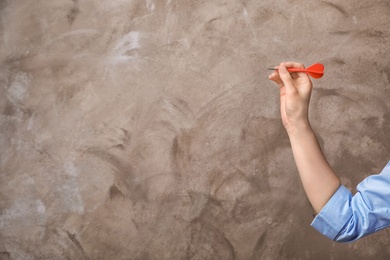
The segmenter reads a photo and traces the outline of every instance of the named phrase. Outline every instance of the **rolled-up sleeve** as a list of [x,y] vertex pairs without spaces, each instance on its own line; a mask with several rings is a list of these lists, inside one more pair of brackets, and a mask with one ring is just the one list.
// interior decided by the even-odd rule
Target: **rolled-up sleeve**
[[351,242],[384,228],[390,226],[390,161],[379,175],[372,175],[367,178],[357,186],[357,193],[353,196],[345,186],[341,185],[321,211],[312,222],[311,226],[330,239],[340,242]]

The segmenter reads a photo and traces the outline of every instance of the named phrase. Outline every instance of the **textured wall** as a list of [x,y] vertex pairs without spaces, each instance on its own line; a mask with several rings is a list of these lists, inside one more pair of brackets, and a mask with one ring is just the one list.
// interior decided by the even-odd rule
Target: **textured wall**
[[389,160],[390,140],[390,44],[390,3],[386,0],[359,1],[251,0],[238,1],[210,0],[115,0],[0,0],[0,259],[389,259],[389,229],[351,244],[337,244],[327,240],[309,226],[314,214],[300,185],[287,136],[280,121],[278,89],[268,81],[266,68],[287,60],[301,61],[308,65],[317,61],[325,64],[326,74],[322,79],[314,81],[311,118],[325,152],[346,186],[353,189],[365,176],[379,172]]

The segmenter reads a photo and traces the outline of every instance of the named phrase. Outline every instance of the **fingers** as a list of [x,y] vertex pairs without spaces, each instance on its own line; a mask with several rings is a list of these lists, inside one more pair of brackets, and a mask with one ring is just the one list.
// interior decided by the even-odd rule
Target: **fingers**
[[274,71],[270,76],[269,74],[269,79],[273,81],[280,87],[284,86],[283,85],[283,83],[282,80],[280,78],[279,73],[276,71]]
[[302,63],[290,62],[284,62],[280,64],[283,65],[287,68],[295,68],[304,69],[305,67]]
[[290,74],[287,70],[286,65],[285,67],[284,63],[281,63],[278,69],[280,77],[281,80],[286,88],[286,92],[288,93],[288,92],[292,93],[291,92],[295,91],[295,88],[294,88],[292,76]]
[[[295,62],[284,62],[280,64],[282,64],[287,68],[294,68],[301,69],[305,69],[305,68],[304,64]],[[300,77],[301,76],[307,76],[307,74],[299,72],[292,72],[290,74],[293,79],[296,79]]]
[[[286,68],[295,68],[304,69],[305,67],[302,63],[292,62],[284,62],[274,68],[276,69],[270,76],[269,74],[269,79],[273,81],[281,87],[282,87],[286,84],[288,85],[285,87],[294,87],[293,83],[293,79],[294,81],[300,77],[306,77],[308,76],[304,73],[297,73],[293,72],[293,73],[288,72]],[[283,74],[280,70],[283,66],[286,70]],[[295,90],[292,88],[290,88],[290,92],[291,91]]]

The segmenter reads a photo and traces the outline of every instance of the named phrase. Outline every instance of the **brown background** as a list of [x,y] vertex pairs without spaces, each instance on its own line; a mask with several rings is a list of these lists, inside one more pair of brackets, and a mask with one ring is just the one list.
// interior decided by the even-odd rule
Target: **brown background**
[[305,196],[296,170],[287,136],[280,121],[278,89],[268,81],[266,68],[287,60],[299,61],[308,65],[321,61],[326,67],[325,77],[314,81],[311,118],[326,155],[346,186],[352,189],[366,176],[379,172],[389,160],[390,101],[390,3],[386,0],[356,1],[255,0],[237,1],[209,0],[198,1],[182,0],[52,0],[0,0],[0,150],[0,259],[388,259],[390,252],[389,229],[351,244],[338,244],[328,240],[310,227],[313,212]]

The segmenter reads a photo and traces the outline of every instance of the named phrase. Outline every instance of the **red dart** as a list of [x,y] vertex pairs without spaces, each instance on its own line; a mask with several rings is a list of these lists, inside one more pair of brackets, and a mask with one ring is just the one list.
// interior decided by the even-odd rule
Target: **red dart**
[[[293,68],[288,68],[287,70],[290,72],[304,72],[310,75],[311,77],[316,78],[321,78],[324,74],[324,65],[320,63],[315,63],[317,64],[314,64],[305,69]],[[269,68],[268,70],[275,70],[277,69],[273,69]]]

